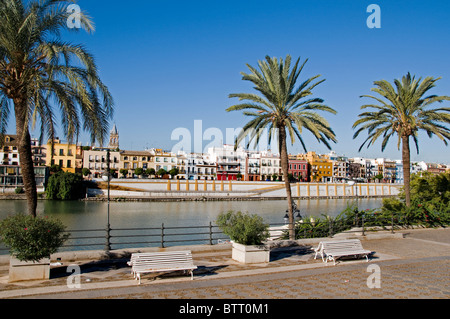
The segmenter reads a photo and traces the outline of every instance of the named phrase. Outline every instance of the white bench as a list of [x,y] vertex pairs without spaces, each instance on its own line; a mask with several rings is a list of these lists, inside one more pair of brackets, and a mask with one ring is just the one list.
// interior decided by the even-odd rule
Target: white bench
[[367,261],[369,261],[368,257],[372,252],[363,248],[361,243],[359,239],[350,239],[346,240],[330,241],[320,242],[318,247],[315,250],[315,255],[314,259],[316,259],[318,254],[320,254],[322,258],[322,261],[328,262],[328,260],[333,260],[335,266],[337,258],[348,256],[353,256],[357,257],[362,256],[366,257]]
[[141,274],[145,273],[175,271],[183,270],[191,273],[191,280],[193,280],[193,270],[198,268],[194,265],[191,251],[173,251],[169,252],[138,253],[132,254],[128,265],[132,267],[131,271],[137,281],[138,279],[141,284]]

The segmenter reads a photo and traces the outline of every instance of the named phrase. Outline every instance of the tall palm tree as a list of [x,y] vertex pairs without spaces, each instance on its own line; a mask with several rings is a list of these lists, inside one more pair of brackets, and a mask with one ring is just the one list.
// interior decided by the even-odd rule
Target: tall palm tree
[[336,137],[328,122],[315,111],[324,111],[336,114],[335,110],[323,104],[323,99],[316,97],[312,97],[312,89],[326,80],[317,80],[321,75],[314,76],[305,80],[296,88],[296,83],[308,59],[300,65],[300,57],[291,70],[291,56],[287,55],[286,60],[266,56],[265,60],[258,62],[259,70],[247,64],[252,73],[248,74],[242,72],[243,80],[252,82],[260,94],[246,93],[230,94],[229,98],[237,98],[248,101],[227,108],[227,112],[243,110],[243,114],[252,118],[242,129],[235,142],[235,148],[248,136],[247,148],[253,140],[257,146],[264,130],[269,128],[269,143],[271,142],[273,131],[276,136],[279,148],[282,171],[286,189],[289,215],[289,235],[291,239],[295,239],[293,208],[291,188],[288,176],[288,164],[287,137],[289,136],[293,145],[297,137],[306,152],[306,147],[302,135],[304,129],[312,133],[315,138],[330,148],[328,141],[336,142]]
[[367,148],[374,144],[379,137],[384,137],[381,146],[383,152],[391,136],[397,135],[398,141],[398,149],[402,148],[402,155],[405,195],[405,204],[410,207],[410,137],[414,142],[419,155],[418,136],[419,129],[425,131],[430,138],[435,135],[447,145],[447,140],[450,140],[450,128],[445,125],[450,123],[450,107],[430,108],[433,103],[450,100],[448,96],[426,95],[428,91],[434,87],[439,78],[428,77],[416,79],[409,73],[400,80],[394,80],[395,89],[388,81],[384,80],[374,82],[375,88],[370,89],[381,97],[366,95],[361,96],[371,98],[380,104],[364,104],[361,109],[371,108],[376,110],[361,113],[358,120],[354,123],[353,128],[359,127],[353,138],[357,137],[362,131],[368,131],[368,136],[360,147],[359,152],[367,142]]
[[[61,32],[71,30],[67,24],[72,12],[67,7],[74,1],[52,0],[1,0],[0,5],[0,136],[6,133],[10,111],[14,109],[20,163],[28,204],[28,213],[36,217],[37,196],[31,149],[30,131],[39,125],[41,143],[45,135],[53,141],[55,135],[57,112],[61,115],[63,132],[70,142],[77,138],[81,130],[90,131],[92,141],[104,141],[113,109],[113,100],[107,88],[100,80],[94,58],[82,46],[64,42],[60,38]],[[81,28],[89,32],[93,31],[92,21],[82,12],[78,16]]]

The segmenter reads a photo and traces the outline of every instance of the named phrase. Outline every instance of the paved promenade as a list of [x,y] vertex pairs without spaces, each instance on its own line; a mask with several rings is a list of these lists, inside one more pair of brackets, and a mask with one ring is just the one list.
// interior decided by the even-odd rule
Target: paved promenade
[[[450,229],[402,230],[403,237],[380,236],[374,239],[362,239],[363,247],[375,252],[369,263],[364,260],[347,260],[340,262],[334,267],[332,263],[324,264],[320,258],[315,261],[312,248],[316,247],[316,243],[290,248],[274,249],[271,253],[271,262],[267,264],[243,265],[231,260],[231,249],[222,249],[214,251],[197,251],[193,253],[194,260],[198,268],[193,281],[187,276],[181,273],[153,274],[144,275],[140,286],[133,278],[125,258],[111,261],[85,260],[65,262],[61,266],[52,268],[51,280],[43,282],[8,283],[8,265],[0,265],[0,298],[89,299],[282,299],[330,299],[334,298],[357,299],[397,299],[401,298],[424,299],[450,299]],[[67,265],[78,264],[81,270],[79,287],[69,288],[66,283],[76,284],[75,277],[67,272]]]

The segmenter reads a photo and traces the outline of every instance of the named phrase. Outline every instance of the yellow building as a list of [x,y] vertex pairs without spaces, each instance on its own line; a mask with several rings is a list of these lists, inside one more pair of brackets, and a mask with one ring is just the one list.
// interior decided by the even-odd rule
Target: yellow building
[[62,143],[58,138],[53,141],[53,157],[51,152],[52,146],[50,141],[45,145],[46,151],[46,166],[51,166],[55,164],[61,167],[63,171],[73,173],[81,172],[83,160],[82,155],[82,147],[75,144]]
[[306,154],[300,154],[296,155],[296,159],[301,160],[307,160],[310,166],[311,171],[310,172],[310,178],[311,182],[331,182],[333,173],[333,164],[327,155],[319,155],[311,151]]
[[[120,152],[119,171],[123,169],[128,171],[128,174],[124,177],[128,178],[129,177],[134,177],[134,170],[137,168],[142,168],[144,171],[151,168],[155,169],[154,156],[146,151],[127,151],[125,150]],[[123,175],[118,174],[121,176]]]

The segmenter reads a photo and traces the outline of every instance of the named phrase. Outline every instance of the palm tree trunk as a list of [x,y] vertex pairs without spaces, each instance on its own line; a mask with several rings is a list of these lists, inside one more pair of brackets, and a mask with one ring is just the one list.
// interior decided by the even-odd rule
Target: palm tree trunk
[[285,127],[281,125],[279,129],[279,143],[280,157],[283,177],[284,179],[288,204],[289,229],[289,240],[295,240],[294,219],[293,207],[292,198],[291,185],[288,176],[288,157],[286,139],[286,132]]
[[18,144],[18,149],[20,160],[21,173],[23,180],[28,207],[27,208],[27,213],[36,218],[37,202],[37,193],[36,184],[31,146],[31,139],[26,121],[27,112],[26,101],[25,99],[15,99],[14,101],[15,107],[16,129]]
[[410,155],[409,136],[402,136],[402,156],[403,168],[404,182],[405,198],[405,202],[407,207],[410,207]]

